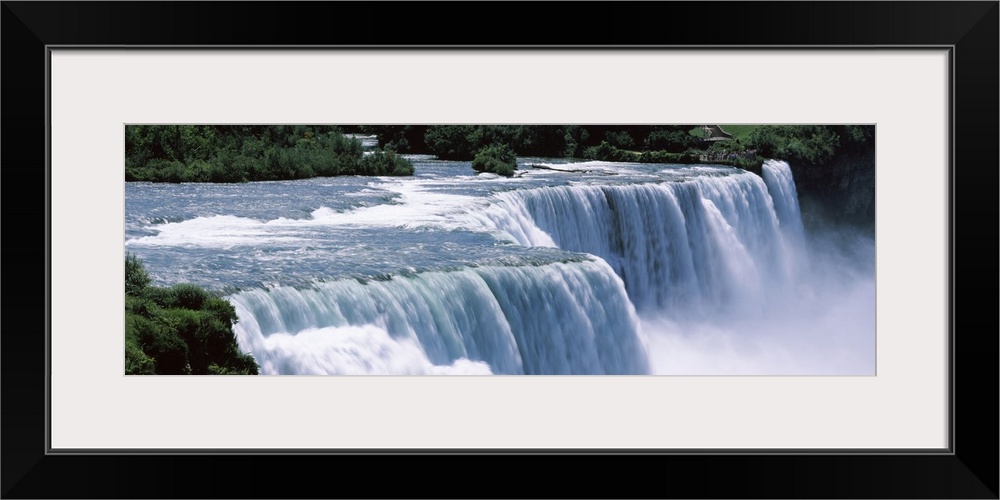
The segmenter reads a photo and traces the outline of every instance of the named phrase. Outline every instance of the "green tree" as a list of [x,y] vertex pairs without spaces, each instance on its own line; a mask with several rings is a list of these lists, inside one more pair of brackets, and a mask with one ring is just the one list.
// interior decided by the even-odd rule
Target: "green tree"
[[517,168],[516,161],[516,156],[514,150],[505,144],[493,144],[479,150],[472,162],[472,169],[478,172],[488,172],[509,177],[513,176]]
[[616,131],[612,130],[605,133],[605,139],[607,143],[614,147],[624,149],[631,149],[635,146],[635,142],[632,136],[627,131],[621,130]]
[[659,151],[665,151],[675,153],[680,153],[685,151],[694,146],[696,142],[695,138],[688,133],[689,127],[666,127],[651,131],[645,139],[644,144],[646,150]]
[[125,260],[125,291],[126,295],[138,295],[142,293],[149,284],[151,280],[140,259],[135,254],[127,253]]
[[746,143],[748,149],[757,149],[759,156],[784,159],[794,163],[802,162],[813,165],[821,164],[831,159],[840,147],[840,137],[833,127],[815,125],[799,126],[789,125],[769,126],[759,126],[747,136]]
[[484,128],[470,125],[445,125],[443,126],[429,126],[425,135],[425,143],[430,152],[445,160],[471,160],[482,144]]
[[239,350],[232,327],[238,320],[234,307],[227,301],[195,285],[181,284],[166,288],[149,286],[150,280],[140,260],[129,253],[126,258],[125,337],[125,374],[258,374],[258,368],[253,357]]
[[359,169],[363,175],[398,176],[406,176],[413,175],[414,168],[411,162],[390,149],[375,151],[363,157],[360,162]]
[[[208,126],[168,125],[164,126],[138,125],[125,127],[125,180],[130,181],[173,182],[241,182],[265,180],[285,180],[324,176],[362,174],[361,163],[363,148],[360,142],[345,135],[339,127],[314,125],[276,126],[248,125],[224,125]],[[406,176],[404,168],[391,170]]]

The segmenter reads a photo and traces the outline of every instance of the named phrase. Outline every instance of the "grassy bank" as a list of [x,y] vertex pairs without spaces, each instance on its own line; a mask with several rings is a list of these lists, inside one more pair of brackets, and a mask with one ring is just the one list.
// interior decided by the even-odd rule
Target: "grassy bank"
[[230,303],[195,285],[181,284],[170,287],[149,286],[150,279],[141,261],[130,253],[125,260],[125,371],[126,375],[139,374],[201,374],[218,375],[222,374],[253,375],[258,374],[258,368],[253,358],[239,350],[232,328],[238,320],[235,310]]
[[365,156],[361,142],[345,135],[339,127],[298,125],[292,126],[130,125],[125,127],[125,180],[156,182],[208,182],[227,183],[300,179],[346,175],[406,176],[414,174],[412,163],[390,150],[379,150]]

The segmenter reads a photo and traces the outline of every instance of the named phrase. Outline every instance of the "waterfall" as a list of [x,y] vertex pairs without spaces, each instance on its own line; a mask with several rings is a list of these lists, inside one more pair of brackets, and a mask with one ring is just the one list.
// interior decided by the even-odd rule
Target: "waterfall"
[[800,257],[805,251],[805,241],[803,224],[798,200],[796,187],[790,167],[785,161],[767,160],[763,166],[763,179],[774,202],[775,211],[781,227],[783,238],[782,242],[788,247],[786,253],[789,257],[786,263],[786,273],[797,273],[805,263]]
[[339,280],[304,289],[286,287],[242,291],[229,297],[240,319],[235,328],[240,348],[253,354],[265,374],[449,373],[546,374],[638,374],[650,372],[636,314],[619,279],[604,262],[592,261],[515,267],[483,267],[444,272],[429,272],[378,280]]
[[769,306],[794,297],[807,259],[800,211],[790,167],[785,162],[769,160],[764,164],[762,177],[743,171],[718,171],[670,180],[587,183],[540,186],[496,192],[472,209],[454,211],[459,204],[448,204],[440,219],[488,230],[524,247],[551,247],[590,255],[569,262],[473,265],[376,278],[338,279],[303,287],[252,288],[229,296],[240,319],[235,329],[241,349],[253,354],[265,374],[647,374],[653,370],[639,314],[682,324],[724,324],[731,327],[747,320],[761,322]]
[[722,176],[700,176],[681,181],[615,185],[574,185],[510,191],[497,194],[496,208],[476,216],[520,244],[530,246],[549,246],[596,255],[605,260],[624,281],[629,297],[640,311],[658,310],[674,316],[693,317],[720,313],[749,314],[764,306],[765,292],[795,279],[793,263],[802,260],[802,226],[792,178],[787,162],[767,161],[764,178],[745,172]]

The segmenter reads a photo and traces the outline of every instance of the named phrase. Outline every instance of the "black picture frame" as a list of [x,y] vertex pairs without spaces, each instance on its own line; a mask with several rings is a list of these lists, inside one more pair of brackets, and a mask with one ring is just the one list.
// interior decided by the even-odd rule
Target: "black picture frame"
[[[550,11],[534,3],[459,3],[175,2],[4,2],[2,9],[2,163],[5,175],[4,220],[8,236],[2,252],[9,269],[34,271],[26,275],[8,272],[2,342],[2,494],[4,498],[170,497],[292,498],[309,497],[486,497],[889,498],[998,498],[997,316],[994,309],[974,306],[971,299],[996,293],[995,263],[998,171],[998,66],[1000,4],[995,2],[670,2],[558,3]],[[46,436],[49,254],[47,136],[47,51],[53,45],[68,47],[145,46],[461,46],[718,47],[866,48],[949,47],[952,71],[951,257],[952,444],[948,453],[733,453],[474,453],[244,454],[49,454]],[[371,470],[384,480],[366,481]]]

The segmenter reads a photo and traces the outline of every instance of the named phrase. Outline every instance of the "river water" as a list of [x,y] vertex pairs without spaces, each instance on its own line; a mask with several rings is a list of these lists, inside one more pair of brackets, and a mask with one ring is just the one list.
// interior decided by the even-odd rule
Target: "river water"
[[222,293],[235,307],[240,320],[234,328],[240,348],[254,356],[264,374],[717,374],[872,375],[875,369],[875,242],[841,228],[808,234],[803,229],[792,173],[786,162],[768,161],[761,176],[725,166],[608,163],[520,157],[518,178],[474,174],[469,163],[414,156],[415,176],[404,178],[345,177],[239,184],[126,184],[125,250],[142,258],[156,285],[192,282]]

